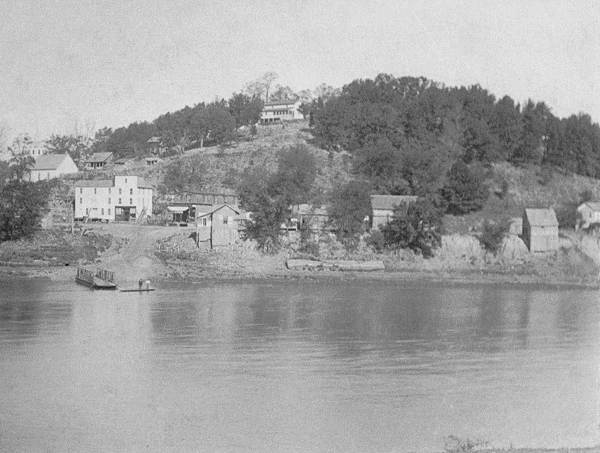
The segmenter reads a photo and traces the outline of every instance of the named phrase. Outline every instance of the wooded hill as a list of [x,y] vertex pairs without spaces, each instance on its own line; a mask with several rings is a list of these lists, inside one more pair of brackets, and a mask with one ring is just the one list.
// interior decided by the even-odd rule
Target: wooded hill
[[344,149],[353,154],[355,172],[370,181],[376,190],[394,194],[411,193],[424,195],[440,188],[450,167],[459,159],[468,165],[507,161],[514,165],[552,165],[574,173],[596,178],[600,177],[600,127],[586,114],[573,115],[567,118],[557,118],[545,103],[530,100],[521,106],[507,95],[499,99],[478,85],[467,87],[449,87],[422,77],[397,77],[382,73],[374,79],[356,80],[343,87],[341,93],[325,102],[313,102],[310,122],[319,144],[328,149]]

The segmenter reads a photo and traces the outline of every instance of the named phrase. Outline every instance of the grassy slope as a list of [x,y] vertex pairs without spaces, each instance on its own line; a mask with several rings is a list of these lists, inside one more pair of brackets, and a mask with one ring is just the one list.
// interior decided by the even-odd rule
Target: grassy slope
[[[519,168],[503,162],[492,165],[486,182],[490,188],[490,195],[483,209],[477,212],[462,217],[446,216],[445,223],[446,230],[450,233],[464,233],[474,228],[478,230],[484,219],[500,220],[512,217],[520,217],[524,208],[529,207],[549,207],[558,208],[578,202],[583,191],[590,190],[594,195],[595,199],[600,199],[600,181],[578,175],[566,174],[558,169],[542,169],[538,167]],[[508,193],[502,199],[499,195],[503,181],[508,182]]]
[[311,144],[312,135],[307,129],[307,121],[298,121],[287,125],[284,129],[279,126],[260,127],[257,136],[251,140],[238,142],[229,147],[221,148],[215,146],[189,150],[182,156],[171,157],[166,159],[160,164],[150,168],[141,168],[140,174],[144,175],[149,182],[157,186],[161,183],[166,166],[174,160],[187,159],[198,154],[202,155],[207,171],[205,175],[205,190],[210,191],[217,191],[226,187],[223,181],[233,180],[246,169],[254,167],[260,167],[275,171],[277,164],[277,155],[280,150],[297,145],[305,145],[312,151],[317,161],[318,172],[316,185],[323,192],[328,191],[334,184],[348,180],[350,163],[347,154],[336,153],[331,155],[326,151],[318,148]]

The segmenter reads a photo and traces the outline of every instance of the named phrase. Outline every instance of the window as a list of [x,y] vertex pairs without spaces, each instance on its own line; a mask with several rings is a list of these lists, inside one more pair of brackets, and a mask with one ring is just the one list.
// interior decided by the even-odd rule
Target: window
[[126,177],[124,181],[125,181],[126,184],[127,182],[127,178]]
[[205,216],[202,220],[202,224],[203,226],[207,226],[207,220]]
[[108,208],[108,214],[110,217],[111,213],[111,208]]
[[118,200],[119,205],[122,204],[122,200],[120,197]]
[[94,194],[98,193],[97,192],[97,190],[95,187],[94,189]]
[[130,195],[133,195],[133,188],[130,188]]
[[111,194],[111,189],[109,186],[108,191],[108,193]]
[[82,204],[83,202],[81,196],[80,198],[80,202],[78,203]]
[[109,196],[108,201],[109,206],[111,203],[111,199]]
[[119,189],[119,195],[123,194],[122,193],[122,189],[120,187]]
[[101,208],[101,215],[104,215],[104,208]]
[[223,224],[226,225],[228,224],[228,218],[229,217],[225,216],[223,218]]
[[80,188],[80,194],[82,194],[82,188]]
[[131,197],[130,199],[130,203],[128,204],[133,205],[133,201]]

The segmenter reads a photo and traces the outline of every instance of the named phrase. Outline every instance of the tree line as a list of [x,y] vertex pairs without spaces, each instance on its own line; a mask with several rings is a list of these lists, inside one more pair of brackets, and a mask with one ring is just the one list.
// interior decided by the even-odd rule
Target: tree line
[[312,111],[313,131],[321,146],[332,150],[343,149],[349,151],[354,157],[356,173],[370,180],[377,190],[395,194],[428,192],[430,184],[424,184],[422,172],[424,160],[430,167],[424,179],[441,181],[452,165],[459,160],[467,164],[507,161],[517,165],[553,165],[575,173],[596,178],[600,178],[600,126],[584,113],[564,118],[557,118],[545,103],[529,100],[522,106],[507,95],[499,99],[478,85],[466,87],[448,87],[422,77],[397,77],[381,73],[374,79],[355,80],[325,102],[313,102]]

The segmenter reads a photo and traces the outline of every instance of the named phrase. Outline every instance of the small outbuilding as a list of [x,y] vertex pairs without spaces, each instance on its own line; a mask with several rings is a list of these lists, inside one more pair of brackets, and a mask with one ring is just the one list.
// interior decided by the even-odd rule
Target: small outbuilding
[[208,212],[197,215],[196,220],[196,240],[198,245],[201,242],[206,242],[211,248],[233,244],[238,240],[238,224],[237,219],[240,214],[238,209],[227,204],[221,204],[214,207]]
[[112,162],[113,158],[112,152],[98,152],[91,155],[85,162],[85,169],[90,170],[103,169],[107,165]]
[[373,230],[378,230],[380,226],[387,224],[393,217],[395,208],[400,208],[405,215],[409,205],[417,201],[418,197],[410,195],[371,195],[372,217],[372,224],[371,226]]
[[596,201],[589,201],[581,204],[577,209],[577,223],[576,225],[577,229],[581,228],[585,229],[589,228],[592,224],[600,224],[600,202]]
[[530,252],[548,252],[557,250],[559,242],[558,237],[558,221],[555,212],[552,208],[542,209],[529,209],[524,209],[522,226],[523,232],[523,238]]

